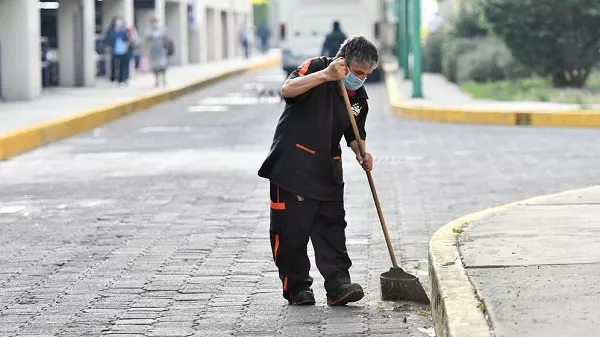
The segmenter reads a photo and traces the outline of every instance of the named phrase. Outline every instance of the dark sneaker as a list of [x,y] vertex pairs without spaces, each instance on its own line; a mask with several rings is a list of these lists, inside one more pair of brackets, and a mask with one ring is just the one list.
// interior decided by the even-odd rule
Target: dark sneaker
[[292,305],[314,305],[315,303],[315,298],[313,293],[312,290],[308,289],[304,289],[294,292],[288,302]]
[[339,286],[331,293],[327,293],[327,304],[330,306],[341,306],[345,305],[350,302],[355,302],[360,300],[364,297],[364,292],[362,288],[359,284],[354,283],[350,284],[343,284]]

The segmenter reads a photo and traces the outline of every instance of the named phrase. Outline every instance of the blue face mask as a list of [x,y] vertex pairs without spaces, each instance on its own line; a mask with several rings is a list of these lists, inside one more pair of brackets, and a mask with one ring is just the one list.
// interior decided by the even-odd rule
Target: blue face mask
[[344,79],[344,83],[347,89],[352,90],[356,90],[360,88],[364,83],[366,79],[362,80],[350,71],[349,71],[347,75]]

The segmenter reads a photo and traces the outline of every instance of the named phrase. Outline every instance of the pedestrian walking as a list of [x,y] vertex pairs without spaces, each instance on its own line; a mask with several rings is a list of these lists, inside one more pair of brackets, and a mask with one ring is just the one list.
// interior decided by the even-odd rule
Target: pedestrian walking
[[368,153],[361,157],[358,143],[354,135],[339,82],[343,79],[363,143],[366,136],[365,125],[368,112],[367,93],[363,85],[366,78],[378,65],[378,52],[373,43],[360,35],[346,40],[342,45],[335,58],[322,56],[309,59],[291,73],[282,88],[282,96],[287,102],[276,128],[271,148],[257,175],[270,181],[270,239],[274,263],[278,268],[283,290],[283,297],[293,305],[308,305],[316,303],[311,287],[313,280],[309,275],[310,265],[307,253],[307,245],[310,238],[314,248],[317,266],[324,279],[328,305],[342,305],[359,300],[365,295],[360,284],[351,282],[349,271],[352,263],[346,249],[345,236],[346,221],[343,197],[344,187],[340,142],[343,137],[364,170],[371,171],[373,166],[372,156]]
[[341,27],[339,21],[334,21],[333,26],[333,30],[327,35],[323,45],[322,55],[332,57],[336,55],[341,45],[346,39],[346,35],[342,32]]
[[250,54],[250,44],[251,30],[246,20],[245,19],[240,29],[240,42],[244,51],[244,55],[246,59],[248,59]]
[[127,34],[129,38],[129,42],[127,56],[125,72],[126,72],[125,77],[127,82],[130,78],[131,61],[135,62],[134,63],[134,68],[137,69],[139,63],[138,59],[139,49],[139,45],[138,36],[136,28],[132,25],[127,25],[126,30]]
[[160,27],[157,18],[153,17],[150,22],[151,24],[151,29],[146,38],[146,47],[150,65],[150,70],[154,73],[155,79],[155,86],[159,87],[159,77],[162,76],[162,82],[165,87],[166,85],[166,73],[168,65],[168,53],[167,46],[169,42],[168,39],[166,27]]
[[257,32],[258,37],[261,43],[260,47],[263,54],[268,50],[268,41],[270,37],[271,34],[270,29],[267,23],[263,21],[259,26]]
[[107,50],[107,53],[111,55],[110,72],[110,81],[122,85],[126,85],[129,62],[128,63],[129,43],[129,37],[125,28],[125,21],[119,16],[115,16],[112,21],[110,26],[105,36],[104,43]]

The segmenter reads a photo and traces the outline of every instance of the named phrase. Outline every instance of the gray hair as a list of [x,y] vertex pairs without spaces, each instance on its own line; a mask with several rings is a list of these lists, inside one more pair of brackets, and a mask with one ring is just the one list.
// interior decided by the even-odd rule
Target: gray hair
[[376,68],[379,61],[378,50],[374,44],[363,36],[353,36],[344,41],[335,57],[345,57],[346,63],[349,67],[353,65],[360,64],[367,66],[372,70]]

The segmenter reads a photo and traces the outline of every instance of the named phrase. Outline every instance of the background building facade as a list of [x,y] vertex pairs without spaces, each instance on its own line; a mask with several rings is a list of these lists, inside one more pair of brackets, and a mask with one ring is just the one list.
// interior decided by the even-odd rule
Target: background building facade
[[40,95],[44,86],[94,86],[99,76],[105,76],[105,68],[109,61],[108,55],[104,55],[103,38],[113,17],[122,16],[128,25],[134,25],[140,36],[144,36],[150,27],[150,19],[155,16],[161,24],[166,26],[176,50],[169,62],[174,65],[215,61],[242,56],[242,49],[239,42],[239,31],[243,22],[252,23],[252,2],[248,0],[59,0],[0,0],[0,97],[6,101],[32,99]]

